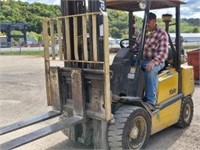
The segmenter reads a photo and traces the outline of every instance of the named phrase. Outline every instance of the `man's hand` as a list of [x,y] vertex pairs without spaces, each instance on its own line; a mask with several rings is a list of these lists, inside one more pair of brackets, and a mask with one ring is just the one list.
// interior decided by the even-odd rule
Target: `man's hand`
[[147,64],[146,69],[146,71],[151,71],[155,65],[155,62],[152,60],[151,62]]

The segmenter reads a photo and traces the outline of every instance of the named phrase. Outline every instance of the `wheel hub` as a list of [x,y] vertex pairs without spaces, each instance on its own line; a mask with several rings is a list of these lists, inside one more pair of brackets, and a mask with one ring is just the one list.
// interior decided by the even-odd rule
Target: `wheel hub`
[[137,116],[132,122],[132,124],[129,129],[130,129],[128,135],[129,145],[130,149],[137,149],[142,146],[144,142],[146,137],[147,131],[147,124],[145,122],[144,118],[140,116]]
[[184,112],[185,116],[184,114],[184,119],[186,122],[189,121],[190,115],[190,107],[191,106],[187,105],[185,107],[185,114]]
[[139,130],[135,125],[130,132],[129,137],[129,138],[134,139],[136,139],[137,138],[139,133]]

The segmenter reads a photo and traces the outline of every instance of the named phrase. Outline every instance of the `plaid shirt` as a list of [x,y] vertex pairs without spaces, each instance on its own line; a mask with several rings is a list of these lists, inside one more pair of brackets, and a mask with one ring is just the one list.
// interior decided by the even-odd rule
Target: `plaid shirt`
[[[157,66],[160,62],[164,62],[167,59],[168,55],[168,37],[167,33],[163,30],[157,27],[155,27],[155,29],[150,33],[146,35],[145,43],[144,48],[143,54],[143,58],[146,59],[154,60],[154,61]],[[139,40],[140,42],[140,37],[137,41]]]
[[[156,26],[154,30],[148,34],[147,35],[145,41],[144,49],[143,54],[143,58],[146,59],[150,60],[154,60],[154,61],[157,66],[160,62],[163,62],[167,59],[168,55],[168,37],[167,33],[163,30],[159,28]],[[140,43],[141,41],[141,36],[139,36],[136,40],[137,43]],[[136,48],[137,46],[138,45],[134,45],[133,48]]]

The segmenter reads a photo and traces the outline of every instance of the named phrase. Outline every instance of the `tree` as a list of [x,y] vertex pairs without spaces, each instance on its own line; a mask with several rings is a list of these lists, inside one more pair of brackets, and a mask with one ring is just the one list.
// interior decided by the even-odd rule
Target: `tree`
[[28,37],[33,39],[37,41],[38,41],[38,35],[36,33],[32,32],[28,32],[27,35]]
[[122,34],[117,27],[112,27],[110,30],[110,35],[115,38],[122,38]]
[[56,5],[50,5],[39,3],[34,3],[30,4],[26,2],[16,1],[12,0],[9,0],[5,1],[0,1],[1,5],[0,17],[1,23],[27,23],[28,25],[28,31],[32,31],[34,32],[41,33],[42,31],[42,27],[41,20],[45,17],[56,17],[61,15],[60,7]]
[[193,33],[199,33],[199,30],[196,26],[193,30]]
[[122,11],[114,10],[112,10],[108,9],[109,26],[110,30],[110,36],[114,38],[121,38],[125,36],[126,35],[128,35],[128,14]]
[[0,36],[3,36],[4,35],[1,31],[0,34]]

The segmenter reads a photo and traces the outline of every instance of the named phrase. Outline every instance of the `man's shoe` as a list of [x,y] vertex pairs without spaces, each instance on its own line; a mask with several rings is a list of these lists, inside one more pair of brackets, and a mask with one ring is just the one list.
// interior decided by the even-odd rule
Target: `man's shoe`
[[146,106],[152,111],[154,111],[161,108],[160,107],[158,104],[155,104],[155,105],[148,102],[145,102]]
[[158,104],[156,104],[154,105],[156,109],[160,109],[160,105]]

